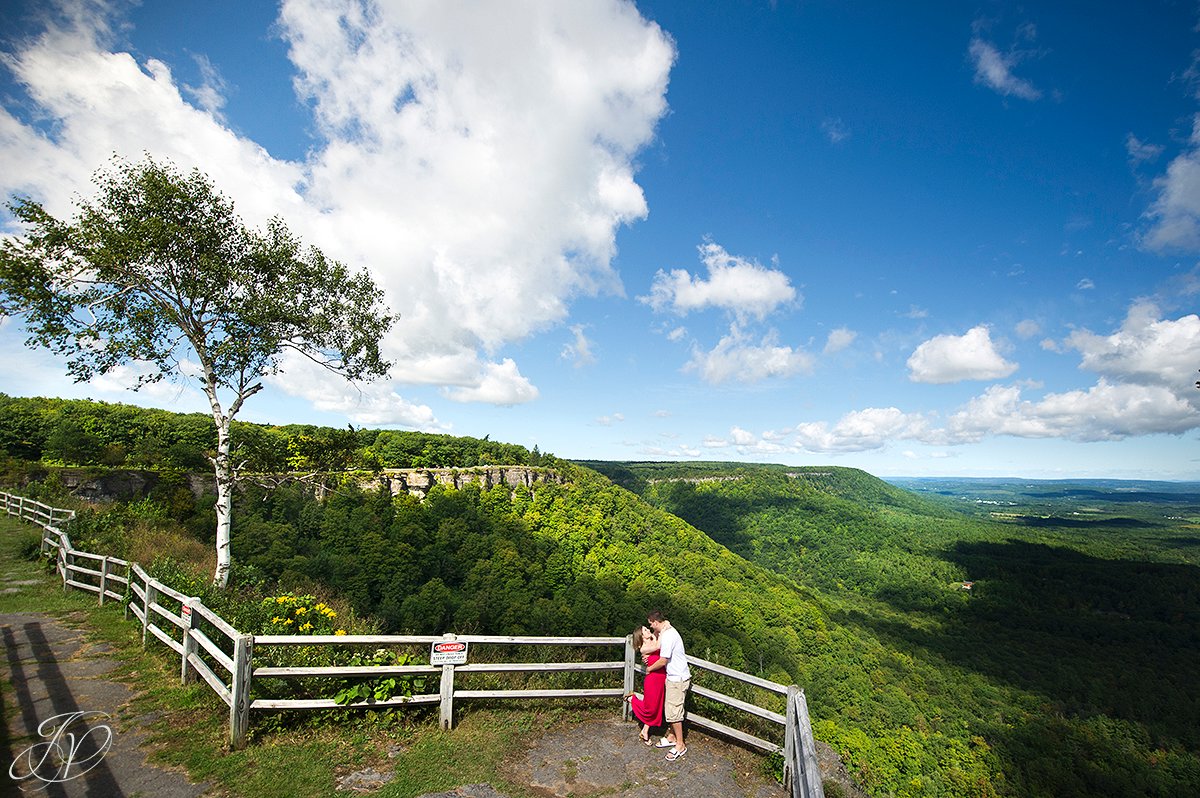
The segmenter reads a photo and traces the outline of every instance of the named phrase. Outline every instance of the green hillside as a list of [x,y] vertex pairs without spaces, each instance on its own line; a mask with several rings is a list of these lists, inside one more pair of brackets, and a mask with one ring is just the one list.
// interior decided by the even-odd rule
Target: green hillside
[[[1001,522],[953,512],[945,500],[907,494],[862,472],[834,468],[730,467],[725,480],[711,467],[662,479],[659,464],[613,464],[650,502],[691,522],[748,559],[813,589],[836,629],[868,648],[877,644],[883,660],[866,663],[828,696],[811,687],[819,718],[855,718],[862,712],[863,695],[873,690],[893,693],[888,719],[915,730],[962,728],[969,740],[984,742],[999,760],[1002,776],[991,784],[999,793],[1015,795],[1196,795],[1200,781],[1200,704],[1193,688],[1200,671],[1200,553],[1194,525],[1179,509],[1179,491],[1165,494],[1175,502],[1133,528],[1126,517],[1098,515],[1096,491],[1075,491],[1087,502],[1092,521]],[[837,738],[850,723],[824,727],[817,727]],[[1116,494],[1111,503],[1128,508],[1129,495]],[[841,751],[853,751],[853,740],[839,737]]]
[[[1195,562],[1180,554],[1197,535],[1185,525],[1109,530],[1016,525],[958,513],[940,497],[915,495],[854,469],[720,463],[569,463],[507,443],[406,432],[246,425],[239,434],[258,464],[304,471],[305,480],[261,479],[243,484],[234,510],[234,586],[335,591],[355,610],[389,631],[533,634],[623,634],[656,605],[668,611],[696,655],[806,689],[817,736],[835,746],[856,778],[875,796],[1170,796],[1200,793],[1200,709],[1192,692],[1200,647],[1200,580]],[[205,444],[193,417],[98,403],[0,398],[0,438],[11,483],[49,475],[23,489],[49,496],[57,490],[54,466],[86,466],[96,473],[137,463],[160,475],[149,495],[82,515],[79,534],[106,546],[132,546],[130,529],[154,523],[191,531],[201,552],[211,529],[211,499],[193,494],[179,476],[183,462],[202,457]],[[422,499],[364,487],[378,467],[472,466],[501,460],[516,464],[551,464],[564,481],[525,487],[435,487]],[[314,498],[310,471],[323,464],[323,501]]]

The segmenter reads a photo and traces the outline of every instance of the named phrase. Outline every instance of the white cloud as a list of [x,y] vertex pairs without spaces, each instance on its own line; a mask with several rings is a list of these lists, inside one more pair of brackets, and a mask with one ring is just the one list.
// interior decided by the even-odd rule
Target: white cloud
[[1130,132],[1126,138],[1126,151],[1131,164],[1137,165],[1157,159],[1163,153],[1163,147],[1141,141]]
[[922,416],[907,414],[894,407],[882,408],[870,408],[845,414],[831,429],[825,422],[810,422],[797,424],[794,441],[797,447],[812,452],[855,452],[879,449],[895,439],[915,437],[925,429],[926,421]]
[[608,415],[597,417],[595,421],[599,426],[611,426],[614,424],[623,422],[626,417],[620,412]]
[[966,380],[980,380],[997,379],[1010,375],[1018,368],[1017,364],[1006,361],[995,348],[986,325],[978,325],[961,336],[939,335],[919,345],[907,362],[910,372],[910,381],[929,383],[948,383]]
[[969,54],[975,69],[975,82],[986,86],[1005,96],[1013,96],[1027,100],[1038,100],[1042,94],[1030,81],[1014,76],[1012,69],[1022,60],[1018,53],[1002,53],[992,44],[976,37],[971,40],[969,47]]
[[1080,441],[1116,440],[1139,435],[1183,433],[1200,426],[1200,412],[1164,387],[1112,383],[1102,377],[1097,384],[1089,389],[1047,395],[1037,402],[1022,400],[1020,388],[1015,386],[993,386],[950,417],[944,429],[933,432],[924,437],[925,442],[939,444],[960,444],[977,442],[986,437],[1001,435],[1029,438],[1064,438]]
[[711,241],[699,246],[700,257],[707,269],[707,278],[694,276],[685,269],[675,269],[669,273],[659,270],[653,279],[650,295],[638,298],[657,311],[668,309],[680,315],[708,308],[719,308],[729,312],[740,321],[752,318],[761,320],[782,305],[799,301],[800,297],[786,274],[776,269],[768,269],[757,263],[728,254],[723,248]]
[[525,403],[537,399],[539,390],[521,374],[517,365],[512,359],[505,358],[501,363],[486,363],[482,377],[468,387],[454,388],[444,388],[442,392],[449,399],[459,402],[481,402],[504,406],[508,406]]
[[824,354],[831,354],[845,349],[851,345],[857,336],[856,332],[844,327],[833,329],[829,334],[824,349]]
[[[116,152],[136,161],[143,152],[207,172],[252,225],[281,214],[300,238],[342,261],[371,269],[400,319],[383,345],[397,383],[445,385],[454,400],[514,403],[537,395],[512,362],[479,364],[505,344],[562,323],[575,296],[623,290],[612,265],[618,228],[646,216],[646,200],[634,179],[635,158],[666,111],[665,91],[675,52],[670,38],[629,3],[611,0],[556,4],[487,3],[466,14],[448,5],[352,0],[284,0],[276,31],[285,41],[296,72],[294,84],[313,113],[317,142],[304,162],[283,162],[222,124],[222,85],[214,69],[195,90],[179,86],[163,61],[139,61],[111,43],[123,20],[91,14],[92,4],[71,5],[73,25],[50,30],[6,55],[13,74],[34,107],[31,124],[0,108],[0,194],[30,193],[57,215],[69,215],[73,193],[87,190],[91,173]],[[323,396],[319,387],[303,381],[314,401]]]
[[1159,308],[1151,302],[1141,301],[1131,306],[1120,329],[1107,336],[1098,335],[1086,330],[1075,331],[1064,342],[1064,346],[1079,351],[1082,356],[1080,368],[1122,381],[1143,385],[1166,386],[1179,396],[1200,404],[1200,393],[1194,386],[1196,370],[1200,363],[1200,317],[1192,314],[1173,320],[1159,318]]
[[694,351],[692,358],[685,367],[685,371],[697,371],[704,380],[712,384],[719,384],[729,381],[751,383],[774,377],[787,377],[812,371],[813,357],[802,350],[777,344],[775,333],[769,333],[755,344],[734,325],[728,335],[722,338],[710,352]]
[[837,144],[849,138],[850,134],[841,118],[827,118],[822,121],[821,128],[831,143]]
[[1029,339],[1039,334],[1041,330],[1041,326],[1036,320],[1026,319],[1017,323],[1015,330],[1017,335],[1023,339]]
[[228,86],[220,73],[207,56],[201,54],[193,56],[201,73],[202,83],[197,87],[183,86],[184,90],[202,109],[217,118],[225,104],[224,92]]
[[1158,195],[1146,213],[1149,226],[1142,236],[1143,246],[1155,251],[1182,251],[1194,252],[1200,249],[1200,113],[1194,119],[1189,149],[1179,155],[1168,165],[1166,173],[1153,182]]
[[566,344],[561,353],[562,359],[573,360],[576,367],[594,364],[596,360],[591,351],[591,343],[584,333],[584,325],[579,324],[569,327],[574,337],[573,342]]
[[731,428],[730,433],[730,438],[735,445],[742,446],[754,445],[758,439],[753,433],[736,426]]
[[1079,280],[1076,286],[1077,290],[1091,290],[1095,289],[1095,284],[1093,280],[1085,277]]
[[293,353],[286,356],[282,373],[266,377],[264,381],[287,394],[305,398],[318,410],[344,414],[356,423],[375,426],[392,425],[424,430],[447,429],[436,417],[432,409],[426,405],[412,403],[401,396],[385,383],[349,383],[341,379],[331,380],[324,369],[311,361]]

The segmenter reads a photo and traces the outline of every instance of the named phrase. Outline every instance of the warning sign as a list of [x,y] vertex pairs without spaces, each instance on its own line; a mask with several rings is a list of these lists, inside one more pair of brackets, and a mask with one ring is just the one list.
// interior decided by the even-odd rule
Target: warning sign
[[468,645],[465,641],[439,641],[432,643],[430,658],[430,665],[458,665],[467,663]]

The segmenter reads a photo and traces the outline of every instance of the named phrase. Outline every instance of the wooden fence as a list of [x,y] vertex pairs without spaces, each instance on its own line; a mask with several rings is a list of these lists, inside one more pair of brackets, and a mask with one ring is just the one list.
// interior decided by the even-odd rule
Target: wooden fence
[[[124,601],[126,617],[133,615],[141,623],[143,644],[154,638],[179,655],[181,682],[202,679],[229,708],[230,745],[236,749],[245,746],[252,712],[291,710],[298,711],[438,705],[441,728],[452,729],[455,701],[606,698],[617,700],[634,689],[637,673],[645,670],[638,662],[631,637],[548,637],[477,635],[244,635],[194,597],[187,596],[150,577],[137,563],[74,549],[64,528],[75,514],[19,496],[0,491],[0,504],[6,512],[42,527],[42,553],[53,558],[64,586],[97,593],[99,602]],[[780,684],[688,655],[694,674],[691,694],[782,731],[783,744],[688,711],[687,725],[709,731],[767,753],[783,754],[785,782],[792,798],[824,798],[805,695],[799,687]],[[566,650],[604,648],[623,649],[623,659],[607,661],[477,662],[435,665],[285,666],[262,664],[271,650],[293,647],[430,647],[451,640],[471,647],[502,646],[507,650],[555,646]],[[331,698],[253,698],[254,679],[328,679],[331,687],[348,679],[393,677],[436,677],[437,692],[398,696],[382,700],[340,704]],[[516,673],[564,674],[565,673],[613,673],[612,686],[550,689],[461,689],[454,686],[457,675]],[[780,713],[701,685],[704,671],[784,699],[785,711]],[[628,702],[620,701],[624,718],[630,718]]]

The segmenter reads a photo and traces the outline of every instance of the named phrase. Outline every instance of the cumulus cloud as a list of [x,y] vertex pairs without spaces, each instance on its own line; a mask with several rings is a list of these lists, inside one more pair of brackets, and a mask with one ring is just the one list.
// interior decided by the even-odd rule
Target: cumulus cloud
[[1194,252],[1200,249],[1200,114],[1193,119],[1193,127],[1188,148],[1171,161],[1165,173],[1152,183],[1157,196],[1145,214],[1149,226],[1142,235],[1142,245],[1153,251],[1181,251]]
[[751,383],[774,377],[787,377],[810,372],[813,366],[813,357],[805,351],[778,344],[775,333],[769,333],[756,343],[735,326],[710,352],[695,350],[691,359],[685,367],[685,371],[697,371],[706,382],[717,384],[732,381]]
[[832,428],[824,422],[810,422],[797,425],[795,433],[795,443],[798,448],[812,452],[857,452],[883,448],[890,440],[915,437],[925,429],[927,421],[921,416],[907,414],[894,407],[882,408],[870,408],[845,414]]
[[657,272],[653,280],[650,294],[638,298],[656,311],[669,310],[680,315],[709,308],[718,308],[733,314],[740,322],[752,318],[761,320],[783,305],[799,301],[800,297],[787,275],[777,269],[770,269],[747,259],[731,255],[716,243],[707,242],[699,247],[700,257],[707,270],[707,277],[695,276],[683,269]]
[[1117,440],[1138,435],[1184,433],[1200,424],[1200,412],[1165,387],[1113,383],[1103,377],[1090,389],[1048,394],[1037,402],[1023,400],[1018,386],[992,386],[982,395],[973,399],[948,419],[944,428],[925,436],[926,442],[940,444],[962,444],[976,442],[986,437],[1001,435],[1030,438],[1064,438],[1079,441]]
[[985,380],[1002,378],[1011,374],[1018,368],[1017,364],[1005,360],[997,350],[991,339],[987,325],[978,325],[961,336],[939,335],[919,345],[907,362],[910,380],[917,382],[941,384],[968,380]]
[[[70,213],[73,193],[87,190],[91,173],[115,152],[136,160],[144,152],[207,172],[252,225],[280,214],[303,240],[352,265],[369,267],[401,318],[384,344],[397,384],[443,384],[450,399],[512,404],[538,395],[513,362],[496,355],[507,344],[564,322],[574,297],[624,290],[612,266],[617,230],[646,216],[646,200],[634,179],[635,159],[666,110],[665,90],[676,52],[670,38],[626,1],[598,0],[563,5],[487,3],[464,15],[451,6],[384,0],[284,0],[275,32],[286,42],[300,99],[311,109],[316,142],[304,162],[281,161],[225,125],[219,116],[224,90],[217,68],[203,69],[201,87],[181,87],[164,61],[136,59],[115,41],[123,20],[96,13],[91,3],[68,4],[66,19],[6,55],[6,63],[34,110],[26,119],[0,107],[0,193],[33,195],[59,216]],[[326,390],[302,380],[315,402]]]
[[284,370],[280,373],[266,377],[265,382],[288,394],[305,398],[318,410],[344,414],[356,423],[367,425],[393,424],[414,429],[431,430],[446,429],[429,406],[408,401],[382,382],[349,384],[342,380],[330,380],[327,371],[315,363],[294,353],[290,353],[284,357]]
[[1134,134],[1129,133],[1126,138],[1126,150],[1130,163],[1135,166],[1157,159],[1163,152],[1163,146],[1140,141]]
[[[1026,398],[1038,385],[992,385],[941,419],[937,415],[906,412],[896,407],[870,408],[847,413],[835,422],[805,421],[789,429],[769,431],[757,436],[741,427],[733,427],[727,435],[705,438],[705,446],[715,448],[734,446],[746,454],[791,453],[843,453],[879,450],[906,439],[940,447],[965,445],[1000,436],[1047,439],[1054,438],[1081,442],[1112,441],[1147,435],[1180,435],[1200,428],[1200,392],[1194,388],[1195,370],[1200,362],[1200,316],[1190,315],[1165,320],[1154,303],[1144,299],[1133,304],[1119,329],[1105,336],[1081,329],[1053,348],[1060,353],[1079,352],[1081,369],[1097,374],[1097,381],[1089,387]],[[960,364],[965,355],[983,353],[985,360],[998,361],[984,327],[979,326],[961,337],[943,336],[926,342],[921,367],[928,367],[929,376],[971,373],[971,368]]]
[[830,332],[823,350],[825,354],[831,354],[845,349],[851,345],[857,336],[856,332],[844,327],[834,329]]
[[1043,94],[1030,82],[1013,74],[1013,70],[1022,59],[1021,54],[1014,52],[1002,53],[992,44],[978,37],[971,39],[968,52],[975,70],[975,82],[987,86],[1003,96],[1012,96],[1030,101],[1039,99]]
[[1063,346],[1077,351],[1083,356],[1079,367],[1123,382],[1169,387],[1179,395],[1190,397],[1199,392],[1194,389],[1194,377],[1200,358],[1200,317],[1193,313],[1173,320],[1160,318],[1159,308],[1153,302],[1141,301],[1131,306],[1120,328],[1109,335],[1099,335],[1087,330],[1075,331],[1065,341]]
[[1041,330],[1041,326],[1036,320],[1026,319],[1017,323],[1015,330],[1018,336],[1023,339],[1029,339],[1039,334]]
[[484,377],[465,387],[443,389],[443,394],[449,399],[459,402],[481,402],[504,406],[516,405],[535,400],[539,394],[538,389],[521,374],[517,365],[512,359],[505,358],[501,363],[486,363]]
[[561,353],[562,359],[574,361],[576,367],[595,364],[595,358],[591,351],[591,341],[585,336],[584,325],[573,325],[569,328],[574,337],[572,342],[565,345]]

